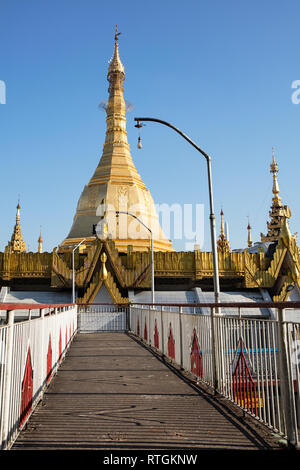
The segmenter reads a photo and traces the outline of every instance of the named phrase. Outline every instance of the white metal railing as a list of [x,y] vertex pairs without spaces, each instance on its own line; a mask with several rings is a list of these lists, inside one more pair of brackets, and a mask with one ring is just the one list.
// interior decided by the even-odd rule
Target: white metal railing
[[[201,315],[193,313],[183,313],[183,308],[187,309],[187,305],[154,305],[134,305],[130,307],[130,330],[148,345],[153,347],[181,367],[195,376],[199,382],[203,382],[280,435],[286,438],[290,444],[297,445],[299,439],[300,417],[300,398],[298,392],[300,388],[300,323],[286,322],[284,306],[290,308],[292,303],[237,304],[218,304],[218,308],[223,307],[275,308],[277,315],[275,320],[224,316],[216,313],[216,304],[199,304],[199,307],[210,308],[211,315]],[[295,302],[295,308],[300,308],[300,303]]]
[[128,330],[128,307],[123,305],[111,304],[102,304],[78,305],[78,331],[83,333],[102,332],[124,331]]
[[[7,320],[6,324],[0,326],[0,416],[1,450],[8,449],[26,423],[33,410],[41,399],[45,389],[56,372],[77,331],[77,306],[71,305],[50,305],[34,304],[34,312],[39,311],[39,316],[31,317],[32,305],[8,304],[0,304],[0,309],[2,314],[6,313]],[[21,308],[24,316],[27,308],[29,320],[21,321],[15,321],[15,317]]]

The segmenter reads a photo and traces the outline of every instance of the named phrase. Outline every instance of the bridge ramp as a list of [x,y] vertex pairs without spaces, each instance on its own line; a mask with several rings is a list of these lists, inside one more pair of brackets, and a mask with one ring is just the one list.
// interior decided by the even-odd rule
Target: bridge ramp
[[183,380],[158,358],[126,333],[99,333],[95,334],[78,334],[57,374],[45,394],[43,401],[36,410],[14,444],[11,450],[44,450],[171,449],[175,448],[251,450],[277,448],[278,446],[268,433],[261,434],[254,428],[237,419],[234,415],[218,404],[214,399]]

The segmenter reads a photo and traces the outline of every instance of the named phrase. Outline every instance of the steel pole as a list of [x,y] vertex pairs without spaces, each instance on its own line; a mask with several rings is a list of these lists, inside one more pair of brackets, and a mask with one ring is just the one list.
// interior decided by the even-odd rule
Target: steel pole
[[155,296],[154,291],[155,293],[154,282],[154,258],[153,239],[153,235],[152,230],[143,223],[138,217],[131,213],[126,211],[116,211],[116,215],[118,218],[119,214],[124,214],[130,216],[134,218],[149,231],[150,235],[151,249],[151,294],[152,304],[154,304],[155,300]]
[[[208,183],[210,211],[210,225],[211,239],[213,263],[213,279],[215,303],[218,304],[220,295],[218,260],[216,237],[215,217],[214,213],[213,192],[212,180],[211,159],[209,155],[205,152],[185,134],[173,125],[165,121],[155,118],[134,117],[134,120],[138,122],[135,127],[143,127],[139,122],[146,121],[156,122],[167,126],[174,130],[192,145],[197,150],[204,156],[207,162]],[[219,314],[220,312],[218,306],[214,309],[211,309],[212,335],[212,344],[214,349],[213,358],[214,380],[214,386],[215,392],[217,392],[218,386],[218,371],[216,353],[216,346],[215,317],[214,313]]]
[[295,413],[292,396],[293,390],[293,386],[292,371],[289,363],[288,352],[289,347],[288,344],[288,328],[285,317],[285,310],[279,307],[278,312],[279,335],[280,369],[280,388],[282,396],[283,409],[285,421],[287,440],[289,445],[293,446],[297,446],[297,432],[296,421],[294,414]]
[[151,240],[151,287],[152,293],[152,303],[154,306],[155,301],[154,292],[154,258],[153,241],[153,235],[151,230],[149,229],[150,230]]
[[72,302],[74,305],[75,301],[75,281],[74,264],[74,249],[72,252]]
[[77,248],[86,240],[84,238],[81,242],[76,245],[72,251],[72,303],[75,304],[75,276],[74,259],[74,253]]

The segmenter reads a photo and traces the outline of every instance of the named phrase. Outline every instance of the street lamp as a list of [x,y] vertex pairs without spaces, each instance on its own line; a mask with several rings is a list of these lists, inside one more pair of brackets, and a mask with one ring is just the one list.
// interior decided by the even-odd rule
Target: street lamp
[[207,154],[199,147],[187,136],[181,131],[169,123],[165,121],[159,119],[153,118],[139,118],[135,117],[134,119],[138,123],[134,126],[138,128],[142,127],[141,121],[150,121],[159,123],[167,126],[171,128],[177,132],[195,148],[205,157],[207,163],[208,179],[209,192],[210,212],[210,222],[211,238],[213,261],[213,275],[214,289],[215,303],[219,303],[220,292],[219,281],[217,250],[216,235],[215,220],[213,198],[212,182],[211,169],[211,157]]
[[72,251],[72,303],[75,304],[75,277],[74,260],[74,253],[77,248],[86,240],[84,238],[80,243],[76,245]]
[[124,214],[130,216],[134,218],[148,230],[150,234],[151,246],[151,289],[152,305],[153,305],[155,301],[154,292],[154,262],[153,243],[153,235],[152,230],[143,223],[138,217],[131,213],[124,211],[116,211],[116,217],[119,217],[119,214]]

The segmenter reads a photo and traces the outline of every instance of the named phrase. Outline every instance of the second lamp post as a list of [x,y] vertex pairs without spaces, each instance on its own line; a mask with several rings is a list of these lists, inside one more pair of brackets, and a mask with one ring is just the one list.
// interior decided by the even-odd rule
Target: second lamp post
[[150,235],[151,245],[151,300],[152,306],[155,302],[154,285],[154,261],[153,240],[153,235],[152,230],[141,221],[138,217],[131,213],[124,211],[116,211],[116,216],[119,217],[119,214],[124,214],[130,216],[134,218],[149,231]]

